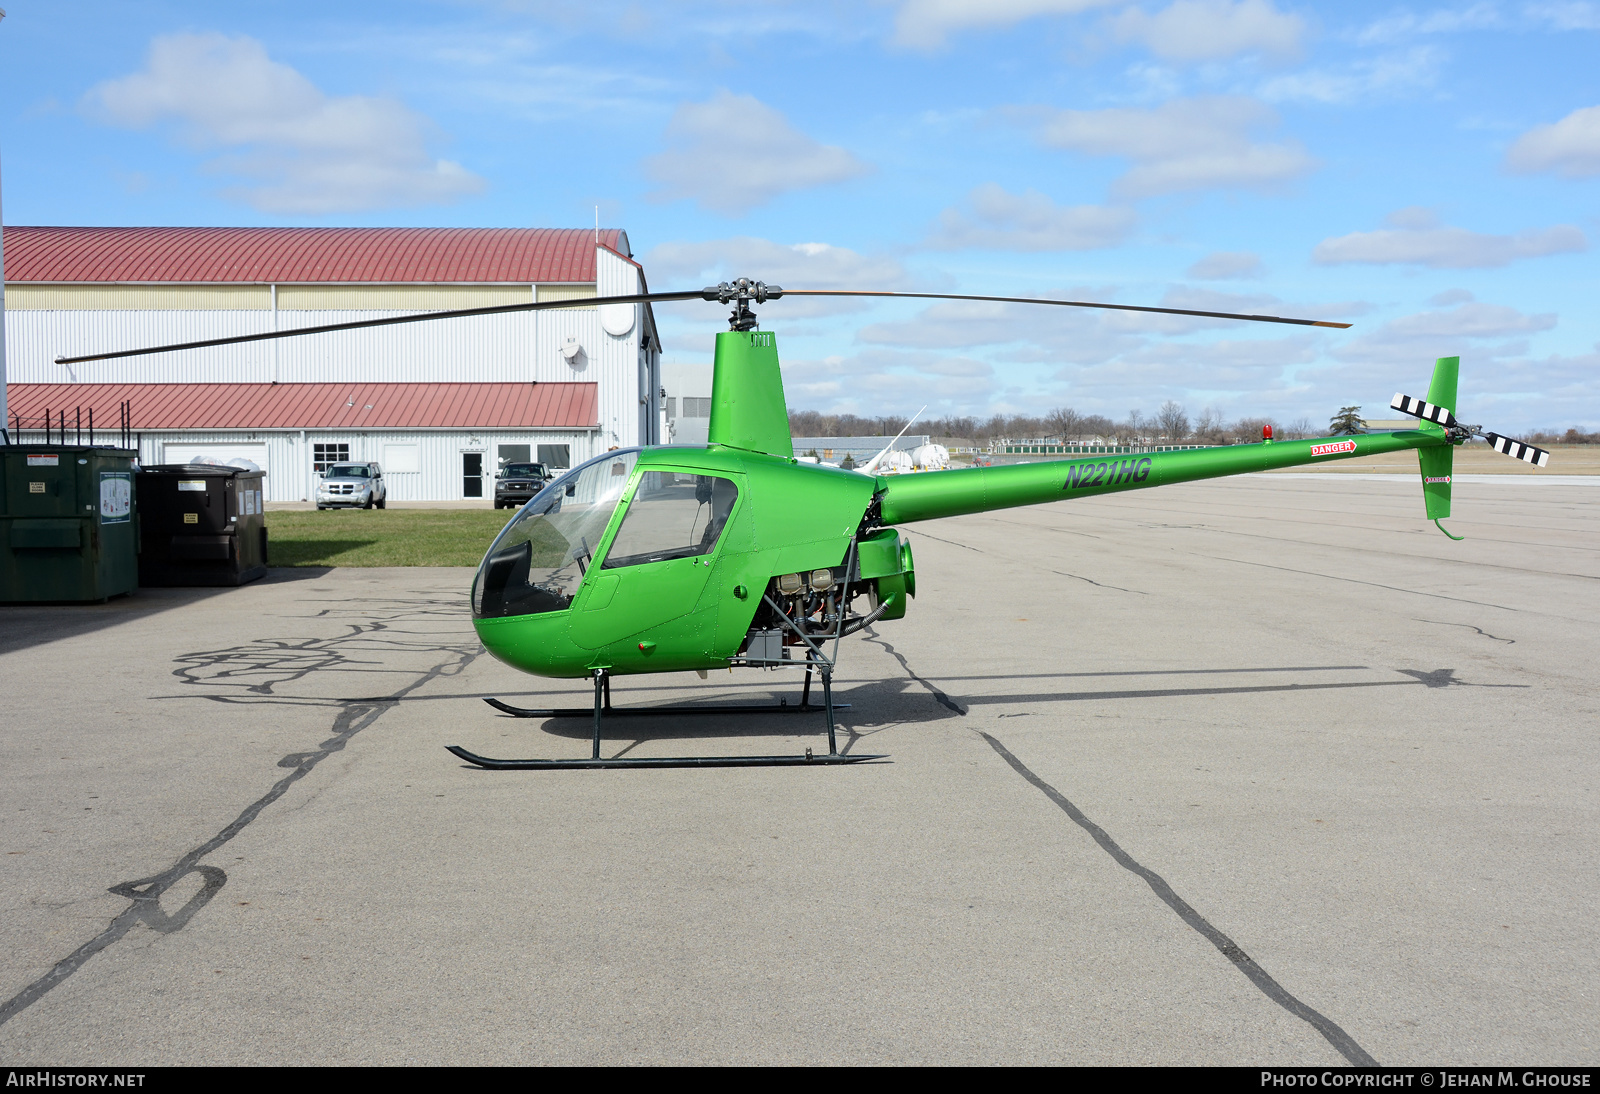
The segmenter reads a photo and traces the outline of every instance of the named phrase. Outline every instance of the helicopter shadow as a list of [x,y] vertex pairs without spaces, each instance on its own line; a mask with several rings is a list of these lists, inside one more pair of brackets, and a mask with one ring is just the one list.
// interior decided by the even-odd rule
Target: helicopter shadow
[[[834,687],[835,703],[850,703],[850,709],[836,711],[836,721],[842,738],[841,751],[848,753],[857,742],[891,728],[933,724],[965,717],[975,709],[1020,706],[1023,710],[998,714],[998,718],[1050,713],[1026,708],[1085,702],[1144,701],[1171,698],[1217,697],[1399,687],[1526,687],[1518,684],[1481,684],[1455,678],[1455,669],[1394,669],[1397,678],[1360,680],[1316,679],[1310,674],[1355,670],[1372,671],[1365,666],[1322,666],[1157,670],[1135,672],[1057,673],[942,678],[940,684],[964,680],[1013,680],[1026,686],[1042,678],[1070,679],[1169,676],[1190,678],[1180,686],[1087,688],[1071,690],[1020,689],[974,695],[949,694],[915,673],[904,679],[865,681]],[[785,713],[775,705],[772,713],[716,714],[674,710],[673,705],[627,704],[627,692],[619,691],[612,696],[618,708],[633,711],[660,711],[657,717],[606,718],[601,737],[614,745],[628,741],[619,756],[646,742],[760,738],[791,738],[825,733],[825,721],[820,706],[800,714],[792,704]],[[592,733],[593,721],[588,715],[531,720],[549,737],[588,741]],[[1278,682],[1195,686],[1194,677],[1225,677],[1243,674],[1275,674]],[[752,697],[746,692],[725,704],[748,703]],[[796,700],[786,689],[770,689],[773,695]]]
[[[646,742],[723,740],[825,738],[826,726],[819,685],[813,685],[810,707],[799,710],[800,687],[772,687],[754,695],[743,689],[720,702],[695,702],[696,710],[677,710],[672,703],[629,703],[630,692],[615,688],[612,698],[616,709],[630,712],[627,716],[602,718],[602,745],[610,758],[620,758]],[[886,728],[911,723],[934,722],[961,716],[958,712],[926,703],[927,695],[910,680],[877,680],[834,686],[835,720],[842,753],[850,753],[857,742]],[[588,742],[594,729],[591,715],[526,719],[500,714],[500,724],[519,722],[536,727],[546,737]],[[770,701],[771,712],[718,713],[717,706],[743,706]],[[571,696],[576,709],[586,696]]]

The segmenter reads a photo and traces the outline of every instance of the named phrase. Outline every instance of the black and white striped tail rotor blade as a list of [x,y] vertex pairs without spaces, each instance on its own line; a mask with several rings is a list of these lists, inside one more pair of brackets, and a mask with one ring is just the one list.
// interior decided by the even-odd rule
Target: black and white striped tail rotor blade
[[1456,426],[1456,420],[1450,410],[1397,392],[1391,403],[1391,408],[1412,416],[1427,420],[1448,428]]
[[1547,467],[1551,453],[1537,447],[1492,432],[1488,432],[1482,435],[1496,451],[1524,461],[1541,468]]

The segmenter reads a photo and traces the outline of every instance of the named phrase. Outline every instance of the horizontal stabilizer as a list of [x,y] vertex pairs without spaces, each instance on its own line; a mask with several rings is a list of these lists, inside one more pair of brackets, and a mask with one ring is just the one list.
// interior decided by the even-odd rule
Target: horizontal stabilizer
[[1450,410],[1442,406],[1429,403],[1423,400],[1396,393],[1391,403],[1391,408],[1412,416],[1424,419],[1448,428],[1456,425],[1456,420]]
[[1548,465],[1550,454],[1546,450],[1491,432],[1483,434],[1485,438],[1496,451],[1509,455],[1542,468]]

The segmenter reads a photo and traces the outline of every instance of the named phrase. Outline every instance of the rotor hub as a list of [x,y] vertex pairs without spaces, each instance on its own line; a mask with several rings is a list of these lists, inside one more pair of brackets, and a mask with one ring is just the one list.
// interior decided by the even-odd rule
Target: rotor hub
[[730,330],[747,331],[757,328],[757,317],[749,306],[752,301],[758,304],[764,303],[769,299],[778,299],[784,294],[780,286],[769,286],[762,282],[744,278],[739,278],[733,281],[720,283],[702,290],[703,299],[725,303],[733,302],[735,306],[729,317]]

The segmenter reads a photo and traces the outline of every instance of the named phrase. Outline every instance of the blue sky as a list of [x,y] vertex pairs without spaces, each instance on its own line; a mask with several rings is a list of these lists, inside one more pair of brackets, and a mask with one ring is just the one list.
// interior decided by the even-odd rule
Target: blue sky
[[[586,226],[624,227],[655,288],[683,288],[742,274],[783,285],[1051,295],[1351,321],[1349,332],[982,305],[770,303],[760,314],[779,335],[792,407],[868,414],[1036,412],[1061,404],[1118,417],[1175,399],[1190,409],[1323,422],[1344,403],[1381,415],[1394,390],[1422,395],[1434,356],[1463,356],[1462,417],[1502,431],[1600,426],[1600,217],[1600,3],[1581,0],[1416,5],[1219,0],[900,0],[871,4],[537,3],[512,0],[244,5],[10,0],[0,34],[5,220],[13,224]],[[669,361],[706,360],[721,311],[705,304],[659,309]]]

